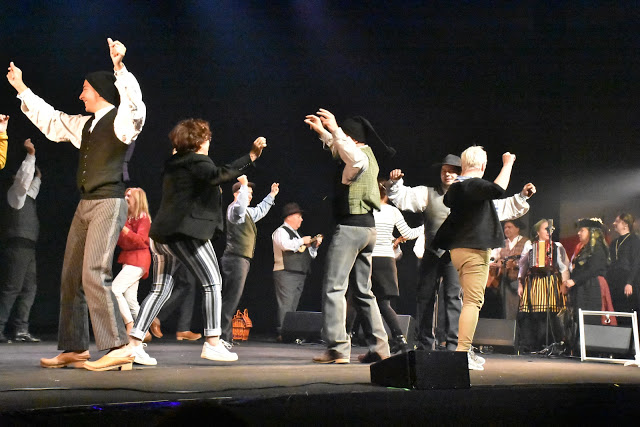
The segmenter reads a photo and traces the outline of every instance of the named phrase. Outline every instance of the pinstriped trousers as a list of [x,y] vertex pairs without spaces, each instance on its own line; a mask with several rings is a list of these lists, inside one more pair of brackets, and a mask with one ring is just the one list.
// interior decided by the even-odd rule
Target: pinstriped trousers
[[221,289],[222,280],[217,259],[211,242],[194,239],[190,239],[164,244],[152,240],[150,245],[154,261],[153,270],[154,283],[152,289],[143,302],[133,328],[130,333],[131,336],[142,340],[148,330],[153,319],[157,317],[162,307],[170,297],[174,286],[174,275],[178,266],[183,265],[192,273],[202,285],[203,292],[202,309],[205,324],[204,337],[221,336],[221,308],[222,304]]
[[127,205],[124,199],[117,198],[94,200],[81,200],[74,215],[68,235],[63,264],[60,301],[59,336],[58,348],[61,350],[80,351],[89,349],[89,329],[87,309],[89,313],[96,343],[99,350],[114,348],[128,343],[128,337],[111,286],[113,277],[112,272],[113,255],[119,234],[125,223],[127,211]]

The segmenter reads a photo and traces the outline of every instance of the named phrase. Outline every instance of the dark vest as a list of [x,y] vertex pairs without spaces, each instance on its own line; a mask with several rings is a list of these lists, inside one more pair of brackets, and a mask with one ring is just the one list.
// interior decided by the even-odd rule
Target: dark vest
[[19,238],[36,242],[39,234],[39,221],[37,215],[36,202],[33,198],[26,196],[24,205],[21,209],[17,210],[11,207],[5,202],[1,232],[2,240],[9,240]]
[[123,181],[123,165],[129,145],[125,144],[116,137],[113,127],[117,109],[114,108],[98,121],[93,131],[89,132],[90,126],[94,119],[89,120],[83,128],[78,167],[77,172],[77,186],[80,191],[82,199],[94,200],[108,198],[124,198],[125,185]]
[[[304,252],[294,251],[296,252],[288,251],[282,251],[283,258],[284,270],[294,272],[303,273],[305,274],[309,272],[312,259],[307,248]],[[299,238],[294,231],[287,227],[281,226],[289,235],[291,239]]]
[[254,254],[257,234],[257,228],[254,222],[251,218],[249,214],[246,214],[245,223],[237,224],[231,223],[227,218],[227,235],[225,253],[241,256],[252,260]]

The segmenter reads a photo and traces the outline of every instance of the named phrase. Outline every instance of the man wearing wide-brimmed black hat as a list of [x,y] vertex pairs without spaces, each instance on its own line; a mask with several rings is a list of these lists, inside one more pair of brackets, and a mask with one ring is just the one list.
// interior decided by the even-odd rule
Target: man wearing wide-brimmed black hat
[[310,269],[312,259],[316,259],[318,247],[322,242],[322,236],[301,236],[298,231],[303,221],[303,211],[297,203],[293,202],[285,204],[282,213],[284,223],[272,233],[272,237],[274,257],[274,265],[273,274],[275,291],[278,308],[276,330],[281,341],[281,328],[286,313],[297,311],[298,304],[304,287],[305,281]]
[[225,251],[221,259],[221,266],[224,279],[224,285],[222,289],[221,339],[228,343],[232,343],[232,319],[240,301],[255,250],[257,231],[256,223],[265,217],[275,203],[275,198],[279,192],[279,183],[273,183],[269,194],[255,207],[249,207],[253,194],[254,183],[248,181],[247,176],[241,175],[233,186],[234,201],[228,206],[226,219],[227,231]]
[[61,280],[59,335],[58,348],[64,352],[51,359],[41,359],[41,367],[54,368],[69,366],[83,366],[83,362],[89,359],[89,322],[87,316],[88,309],[98,350],[115,350],[112,355],[84,365],[87,369],[102,370],[111,368],[109,360],[133,357],[118,349],[126,345],[129,341],[114,295],[111,290],[113,254],[119,234],[126,220],[127,204],[124,199],[127,154],[143,127],[147,114],[138,82],[123,64],[126,48],[122,43],[108,38],[107,42],[114,70],[93,72],[86,75],[80,98],[88,115],[69,115],[56,110],[30,90],[22,80],[22,71],[11,61],[7,78],[9,83],[17,90],[23,112],[51,141],[70,141],[80,152],[77,174],[77,185],[81,198],[68,234]]
[[336,183],[334,198],[334,213],[337,225],[328,250],[323,285],[323,337],[327,344],[327,351],[313,359],[315,363],[349,363],[351,350],[350,336],[346,330],[346,304],[345,295],[349,286],[349,274],[353,273],[354,280],[352,298],[354,306],[361,317],[363,330],[369,344],[369,351],[358,359],[363,363],[370,363],[389,357],[388,339],[370,282],[372,254],[376,238],[376,232],[373,210],[379,210],[380,196],[377,180],[379,169],[378,162],[394,154],[395,150],[385,145],[372,126],[364,117],[358,116],[348,119],[339,127],[333,114],[321,108],[316,115],[307,115],[305,121],[320,137],[325,147],[329,149],[336,160],[340,161],[341,177]]
[[[440,227],[450,213],[450,209],[444,205],[443,199],[450,186],[457,178],[461,170],[461,158],[453,154],[447,154],[441,162],[432,165],[440,171],[440,185],[432,187],[422,186],[406,187],[402,178],[404,175],[400,169],[392,170],[387,186],[389,198],[399,209],[423,213],[425,228],[425,249],[420,268],[420,276],[417,294],[417,340],[419,348],[432,349],[435,345],[433,318],[435,298],[441,280],[444,295],[439,296],[445,300],[445,322],[444,329],[447,349],[453,351],[458,347],[458,321],[461,309],[461,288],[457,271],[453,265],[448,251],[431,247],[431,243]],[[525,185],[521,193],[506,199],[495,201],[501,219],[512,219],[522,216],[530,209],[526,200],[535,192],[535,187],[530,183]]]

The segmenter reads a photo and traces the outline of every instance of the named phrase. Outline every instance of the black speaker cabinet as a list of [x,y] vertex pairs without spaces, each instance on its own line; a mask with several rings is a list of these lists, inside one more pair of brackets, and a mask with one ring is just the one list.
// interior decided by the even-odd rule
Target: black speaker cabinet
[[479,318],[473,341],[473,346],[488,345],[498,347],[508,347],[513,349],[515,347],[516,329],[516,321],[514,320],[483,318]]
[[401,353],[384,360],[375,363],[370,366],[371,382],[377,385],[412,389],[463,389],[470,388],[470,379],[466,352],[430,351],[413,350],[406,353]]
[[609,326],[584,324],[584,337],[586,350],[601,353],[615,353],[624,354],[630,351],[632,331],[631,327]]
[[293,342],[297,339],[300,339],[310,341],[320,340],[323,323],[323,317],[321,312],[316,312],[299,311],[295,312],[287,312],[283,321],[281,332],[283,342]]

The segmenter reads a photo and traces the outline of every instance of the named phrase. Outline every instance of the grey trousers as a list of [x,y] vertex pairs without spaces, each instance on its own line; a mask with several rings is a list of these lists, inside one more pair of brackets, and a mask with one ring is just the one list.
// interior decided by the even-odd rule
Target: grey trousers
[[274,285],[276,298],[278,306],[276,330],[280,335],[284,318],[287,312],[293,312],[297,311],[298,304],[305,285],[306,273],[294,272],[283,270],[273,272]]
[[37,288],[36,281],[36,248],[18,245],[13,245],[10,241],[1,243],[8,246],[2,247],[2,265],[0,269],[0,334],[4,332],[4,328],[9,319],[13,327],[13,333],[16,334],[29,332],[29,316],[35,297]]
[[96,200],[81,200],[75,212],[68,235],[64,258],[61,283],[60,308],[58,346],[59,350],[80,351],[89,349],[89,326],[87,314],[88,310],[98,351],[123,346],[129,342],[117,302],[111,288],[113,278],[112,271],[113,255],[118,238],[126,219],[127,205],[124,199],[111,198]]
[[226,253],[222,255],[221,264],[223,277],[222,298],[222,308],[221,321],[222,333],[221,338],[226,341],[231,342],[233,338],[232,326],[232,319],[236,311],[244,290],[246,279],[250,269],[250,260],[244,257]]
[[352,291],[353,304],[361,318],[363,331],[369,347],[369,351],[378,353],[382,357],[389,357],[388,337],[385,331],[376,299],[371,290],[371,265],[372,251],[375,245],[376,235],[375,228],[338,225],[334,233],[328,250],[323,285],[323,337],[327,344],[328,349],[337,351],[345,356],[350,356],[351,350],[350,336],[346,330],[346,315],[347,305],[345,296],[349,285],[349,275],[353,269],[354,281]]

